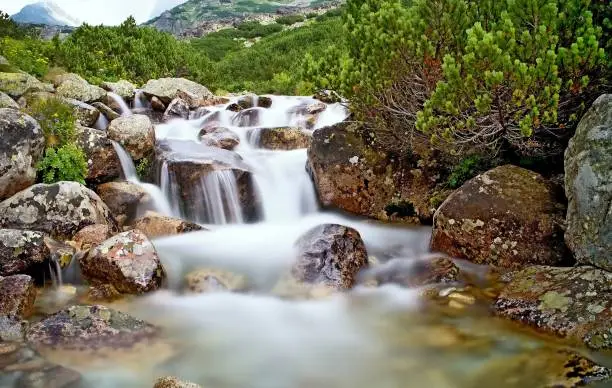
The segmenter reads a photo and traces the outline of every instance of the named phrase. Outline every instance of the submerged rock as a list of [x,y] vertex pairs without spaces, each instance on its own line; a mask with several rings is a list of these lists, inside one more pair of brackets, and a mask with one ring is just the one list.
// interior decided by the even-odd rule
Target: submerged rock
[[163,268],[155,250],[149,239],[141,232],[134,230],[115,235],[92,249],[80,259],[80,267],[84,278],[94,284],[109,284],[115,287],[120,292],[130,294],[139,294],[155,290],[160,287],[165,276]]
[[163,78],[155,80],[151,80],[142,88],[142,92],[149,97],[158,97],[164,104],[168,104],[175,98],[176,98],[180,91],[183,91],[193,95],[201,99],[209,98],[213,97],[212,93],[204,86],[192,81],[182,78]]
[[162,377],[157,380],[153,388],[201,388],[200,385],[193,383],[180,380],[178,378],[171,376]]
[[76,182],[59,182],[52,184],[38,184],[20,192],[0,203],[0,226],[6,228],[34,230],[44,232],[57,239],[69,239],[79,230],[89,225],[96,224],[104,224],[116,231],[116,224],[107,207],[97,194]]
[[17,110],[8,108],[0,108],[0,136],[2,140],[0,144],[0,201],[34,184],[36,179],[36,164],[42,159],[45,143],[45,138],[39,125],[33,118]]
[[36,297],[36,291],[33,279],[27,275],[12,275],[14,276],[0,277],[0,316],[3,316],[15,319],[21,319],[27,317],[32,314]]
[[47,262],[51,256],[51,252],[45,242],[45,234],[38,232],[25,230],[7,229],[0,229],[0,276],[5,276],[23,273],[28,273],[37,267]]
[[34,77],[25,73],[6,73],[0,72],[0,90],[14,99],[17,99],[29,91],[53,91],[53,87],[50,85],[44,84]]
[[437,284],[454,283],[459,279],[460,271],[456,264],[449,258],[437,256],[436,257],[421,259],[393,259],[368,271],[365,278],[375,280],[378,285],[389,284],[396,284],[410,288]]
[[162,120],[164,122],[174,119],[180,118],[185,120],[189,118],[190,111],[190,107],[188,103],[184,100],[180,98],[174,98],[168,106],[164,113]]
[[0,316],[0,343],[7,342],[23,342],[25,338],[25,332],[27,325],[27,321],[25,321],[5,316]]
[[175,235],[195,231],[204,230],[200,225],[187,221],[181,219],[164,216],[151,211],[147,211],[144,216],[135,221],[133,225],[134,228],[144,233],[149,239],[153,239],[161,237]]
[[74,349],[72,350],[111,348],[117,349],[122,348],[129,348],[141,342],[151,339],[158,333],[158,329],[149,323],[136,319],[127,314],[99,305],[85,306],[73,306],[52,315],[35,324],[31,325],[26,334],[26,340],[37,349],[49,348]]
[[496,314],[527,324],[543,331],[584,343],[592,349],[612,349],[612,273],[588,266],[571,268],[539,266],[535,266],[505,275],[503,279],[509,281],[495,302]]
[[221,148],[228,150],[232,150],[238,146],[240,142],[239,136],[230,130],[226,128],[220,127],[213,127],[211,128],[206,128],[202,129],[199,135],[200,141],[208,146]]
[[90,85],[86,80],[75,74],[69,73],[56,78],[56,92],[58,96],[89,103],[100,100],[106,93],[106,91],[98,86]]
[[291,150],[303,148],[308,148],[312,139],[312,135],[298,128],[286,128],[283,127],[279,128],[265,128],[257,129],[259,138],[258,145],[262,148],[274,150]]
[[358,231],[345,226],[333,224],[324,224],[310,230],[298,239],[296,246],[298,255],[290,273],[296,280],[308,283],[318,283],[338,289],[349,289],[355,284],[357,275],[361,269],[368,267],[368,258],[365,246]]
[[107,91],[109,91],[118,95],[125,100],[129,100],[133,98],[135,93],[136,87],[130,82],[125,80],[121,80],[116,82],[103,82],[100,86]]
[[130,182],[120,181],[102,184],[97,187],[97,192],[100,197],[109,208],[112,214],[117,220],[121,219],[128,223],[146,210],[147,204],[151,199],[147,192],[140,185]]
[[563,239],[563,230],[565,207],[554,187],[538,174],[515,166],[505,165],[491,170],[472,179],[448,197],[435,213],[431,249],[445,253],[453,257],[465,259],[480,264],[490,264],[501,267],[520,268],[528,264],[558,265],[567,261],[566,251]]
[[568,201],[566,241],[579,263],[594,265],[612,272],[612,93],[599,97],[580,122],[565,152],[565,190]]
[[124,147],[134,160],[139,160],[151,154],[155,145],[155,134],[152,122],[146,115],[135,114],[130,116],[124,116],[116,119],[111,122],[107,130],[109,139],[116,141]]
[[103,183],[117,179],[122,175],[122,169],[121,164],[111,141],[108,137],[106,131],[83,127],[77,127],[77,143],[84,151],[86,155],[88,166],[88,174],[85,180],[91,184]]
[[21,109],[18,103],[9,96],[6,94],[2,92],[0,92],[0,108],[2,108]]
[[200,269],[190,272],[185,278],[187,288],[186,289],[187,291],[195,293],[205,293],[223,291],[232,291],[236,292],[248,290],[248,282],[245,276],[218,269],[207,268],[205,269]]
[[77,386],[81,378],[80,374],[73,370],[48,362],[36,352],[24,344],[12,343],[0,343],[0,374],[10,380],[14,381],[13,387],[20,388],[68,388]]

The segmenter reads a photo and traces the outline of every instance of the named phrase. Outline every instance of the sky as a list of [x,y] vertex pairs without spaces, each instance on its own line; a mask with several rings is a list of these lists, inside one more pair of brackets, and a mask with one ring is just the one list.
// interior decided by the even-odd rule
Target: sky
[[[54,3],[61,7],[67,13],[75,18],[87,23],[96,25],[101,24],[114,25],[119,24],[132,14],[138,23],[142,23],[158,15],[164,11],[184,2],[186,0],[54,0]],[[0,9],[10,15],[17,13],[23,6],[42,1],[40,0],[0,0]]]

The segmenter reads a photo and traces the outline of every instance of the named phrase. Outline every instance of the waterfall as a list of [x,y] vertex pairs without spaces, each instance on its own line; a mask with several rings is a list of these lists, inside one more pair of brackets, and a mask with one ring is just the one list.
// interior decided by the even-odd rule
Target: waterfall
[[136,90],[135,93],[133,104],[133,108],[135,109],[148,108],[150,107],[150,104],[143,92],[140,90]]
[[116,94],[111,92],[107,92],[107,96],[113,100],[117,105],[119,108],[121,116],[130,116],[133,114],[132,113],[129,107],[122,97]]
[[204,211],[206,218],[205,220],[199,220],[214,224],[243,223],[243,219],[241,206],[236,179],[232,170],[223,170],[219,171],[214,171],[208,174],[201,179],[201,187],[197,189],[201,191],[205,206]]
[[94,125],[95,128],[99,130],[105,130],[108,128],[109,122],[107,118],[101,111],[96,122]]

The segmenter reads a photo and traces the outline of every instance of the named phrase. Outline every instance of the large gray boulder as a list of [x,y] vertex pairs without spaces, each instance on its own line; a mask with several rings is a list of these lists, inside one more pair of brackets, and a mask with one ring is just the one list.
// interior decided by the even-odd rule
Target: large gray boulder
[[119,117],[111,122],[107,130],[109,139],[116,141],[124,147],[134,160],[139,160],[151,154],[155,145],[155,134],[153,125],[151,121],[146,115],[135,114],[130,116]]
[[8,108],[0,108],[0,149],[0,201],[34,184],[36,177],[36,163],[42,158],[45,142],[44,136],[38,123],[31,117],[17,110]]
[[50,248],[45,244],[45,236],[43,233],[34,231],[10,229],[0,229],[0,276],[6,276],[29,272],[34,268],[48,261],[51,256]]
[[75,99],[67,98],[61,99],[73,108],[74,114],[78,122],[82,125],[88,127],[94,126],[101,112],[93,106]]
[[0,72],[0,90],[16,100],[28,91],[53,91],[53,87],[50,85],[44,84],[34,77],[25,73],[4,73]]
[[204,86],[192,81],[182,78],[162,78],[155,80],[151,80],[142,88],[142,92],[149,97],[157,97],[166,105],[176,98],[180,91],[186,92],[200,99],[204,99],[213,97],[213,94]]
[[69,239],[78,231],[86,226],[94,224],[105,224],[116,230],[116,223],[107,207],[97,194],[77,182],[60,182],[52,184],[37,184],[20,192],[0,203],[0,226],[4,228],[33,230],[44,232],[55,238],[62,239]]
[[9,96],[6,94],[2,92],[0,92],[0,108],[7,108],[18,109],[20,108],[19,104]]
[[91,128],[78,126],[77,129],[77,143],[84,151],[86,155],[88,164],[88,174],[85,180],[89,183],[101,183],[111,181],[121,176],[122,172],[121,164],[111,141],[108,137],[106,131],[99,130]]
[[67,98],[74,99],[84,102],[89,103],[100,100],[106,93],[106,91],[98,86],[90,85],[86,80],[75,74],[66,74],[59,77],[55,80],[57,87],[56,91],[57,95]]
[[579,123],[574,136],[570,141],[565,153],[565,189],[568,200],[566,241],[579,263],[594,265],[612,272],[612,94],[607,94],[599,97]]
[[121,80],[116,82],[103,82],[101,85],[102,88],[106,90],[116,94],[123,98],[124,100],[128,100],[133,98],[135,93],[136,88],[135,85],[128,81],[124,80]]

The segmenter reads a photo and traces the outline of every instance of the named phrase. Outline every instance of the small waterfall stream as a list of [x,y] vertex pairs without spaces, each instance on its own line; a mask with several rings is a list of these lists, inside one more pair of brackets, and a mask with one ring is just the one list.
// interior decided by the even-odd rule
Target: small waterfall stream
[[119,112],[117,112],[123,116],[131,116],[132,114],[131,110],[123,98],[116,94],[112,92],[107,92],[107,96],[112,99],[115,104],[119,107]]

